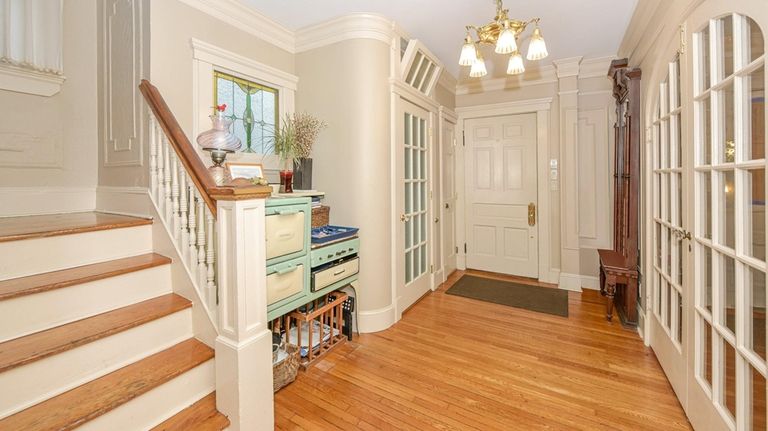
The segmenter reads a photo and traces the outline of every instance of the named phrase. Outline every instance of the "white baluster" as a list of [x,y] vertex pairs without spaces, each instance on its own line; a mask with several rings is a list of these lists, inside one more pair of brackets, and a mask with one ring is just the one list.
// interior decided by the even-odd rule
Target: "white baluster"
[[178,243],[180,238],[180,218],[179,213],[180,209],[179,196],[180,198],[179,181],[179,172],[180,164],[177,156],[174,150],[172,158],[171,198],[172,203],[171,212],[172,210],[171,219],[171,231],[176,243]]
[[187,176],[181,165],[180,167],[181,170],[180,175],[180,183],[179,181],[180,197],[179,201],[180,207],[179,215],[180,217],[180,227],[179,248],[182,254],[182,259],[186,260],[188,239],[189,234],[188,230],[188,203],[187,199],[188,195],[187,182]]
[[[164,163],[165,175],[163,187],[164,187],[164,191],[163,216],[166,223],[168,225],[172,222],[171,213],[172,209],[171,184],[171,156],[174,152],[170,149],[170,145],[166,139],[163,139],[164,145]],[[172,226],[168,226],[172,232]]]
[[197,249],[198,254],[197,258],[198,264],[198,280],[197,284],[201,288],[206,285],[206,275],[207,271],[206,266],[206,252],[205,248],[206,242],[205,228],[206,224],[205,215],[206,207],[202,197],[198,195],[198,206],[197,237]]
[[153,199],[157,200],[158,169],[157,162],[157,132],[158,126],[155,117],[150,113],[149,120],[149,128],[150,158],[149,162],[150,168],[150,192]]
[[162,134],[158,133],[157,146],[158,144],[158,165],[157,186],[155,204],[157,205],[158,213],[162,216],[164,213],[165,191],[164,187],[165,181],[165,149],[164,151],[165,146]]
[[215,272],[214,268],[215,258],[214,227],[215,221],[213,216],[210,211],[206,207],[207,229],[207,252],[206,256],[207,270],[206,284],[209,297],[208,304],[210,309],[214,310],[217,303],[217,295],[215,281]]
[[197,265],[197,250],[196,248],[197,232],[196,228],[197,224],[197,219],[196,210],[197,206],[196,197],[196,189],[194,184],[190,179],[188,192],[189,194],[189,234],[187,248],[188,263],[193,272]]

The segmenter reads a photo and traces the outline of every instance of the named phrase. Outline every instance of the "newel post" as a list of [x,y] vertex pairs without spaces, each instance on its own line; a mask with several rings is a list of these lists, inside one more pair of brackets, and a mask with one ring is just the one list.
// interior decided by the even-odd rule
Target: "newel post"
[[230,418],[230,431],[272,430],[274,425],[271,341],[271,334],[267,327],[265,231],[265,198],[242,200],[217,200],[217,225],[219,305],[219,333],[215,348],[217,409]]

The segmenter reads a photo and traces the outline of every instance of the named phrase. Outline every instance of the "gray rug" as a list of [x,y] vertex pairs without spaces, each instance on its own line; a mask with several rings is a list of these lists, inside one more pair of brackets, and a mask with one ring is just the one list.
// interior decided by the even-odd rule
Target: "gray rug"
[[560,289],[534,286],[511,282],[468,275],[464,275],[450,288],[445,292],[448,294],[470,298],[503,305],[565,317],[568,317],[568,292]]

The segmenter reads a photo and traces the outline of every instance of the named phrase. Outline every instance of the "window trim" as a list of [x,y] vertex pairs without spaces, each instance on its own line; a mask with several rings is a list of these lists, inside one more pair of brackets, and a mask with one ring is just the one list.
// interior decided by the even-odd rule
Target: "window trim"
[[[210,108],[213,104],[214,70],[248,80],[258,84],[273,88],[278,91],[278,118],[284,118],[286,114],[294,113],[295,107],[295,95],[298,85],[298,77],[268,65],[197,39],[191,38],[191,44],[193,55],[193,116],[192,135],[196,136],[209,127]],[[280,161],[277,156],[254,153],[246,153],[238,152],[229,156],[227,160],[235,162],[262,163],[268,180],[275,181],[281,168]],[[210,158],[198,148],[198,152],[205,163],[210,163]]]

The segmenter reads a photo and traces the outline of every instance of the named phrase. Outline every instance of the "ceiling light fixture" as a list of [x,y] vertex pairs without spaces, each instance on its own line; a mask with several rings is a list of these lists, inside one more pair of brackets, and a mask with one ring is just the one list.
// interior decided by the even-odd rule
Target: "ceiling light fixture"
[[[471,66],[470,77],[481,77],[487,74],[484,60],[478,45],[495,45],[495,52],[504,55],[510,54],[507,73],[511,75],[522,74],[525,70],[522,55],[520,54],[518,41],[521,34],[530,23],[536,25],[529,43],[526,58],[531,61],[541,60],[549,55],[539,25],[540,18],[535,18],[528,21],[523,21],[508,18],[508,9],[504,9],[502,0],[496,0],[497,7],[495,19],[490,23],[480,27],[471,25],[466,26],[467,34],[461,52],[459,62],[460,66]],[[478,37],[477,41],[473,40],[470,33],[473,29]]]

